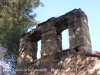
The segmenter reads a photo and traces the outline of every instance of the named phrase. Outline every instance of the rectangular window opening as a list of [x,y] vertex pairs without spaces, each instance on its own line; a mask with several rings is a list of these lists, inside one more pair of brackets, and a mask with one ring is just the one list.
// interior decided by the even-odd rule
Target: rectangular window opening
[[69,48],[69,40],[68,29],[67,29],[63,31],[62,34],[62,50],[70,49]]
[[41,57],[41,40],[39,40],[38,43],[38,48],[37,55],[37,59],[40,59]]

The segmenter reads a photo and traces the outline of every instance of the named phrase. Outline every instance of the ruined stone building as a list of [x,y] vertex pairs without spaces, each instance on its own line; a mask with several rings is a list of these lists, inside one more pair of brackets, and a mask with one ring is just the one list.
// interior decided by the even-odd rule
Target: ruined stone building
[[[21,38],[20,40],[20,44],[19,53],[20,51],[19,57],[17,61],[17,71],[16,69],[17,75],[86,75],[90,74],[94,75],[98,75],[100,74],[98,64],[100,67],[99,53],[100,52],[98,52],[94,54],[92,53],[92,49],[90,37],[89,33],[88,20],[86,14],[80,9],[75,9],[57,18],[53,17],[42,23],[38,24],[38,26],[36,29],[32,29],[31,31],[27,33],[23,33]],[[62,32],[66,29],[68,29],[69,35],[69,41],[70,45],[69,49],[63,50],[62,49]],[[41,41],[41,58],[39,59],[37,59],[37,48],[38,44],[37,43],[40,39]],[[66,37],[68,37],[67,35]]]

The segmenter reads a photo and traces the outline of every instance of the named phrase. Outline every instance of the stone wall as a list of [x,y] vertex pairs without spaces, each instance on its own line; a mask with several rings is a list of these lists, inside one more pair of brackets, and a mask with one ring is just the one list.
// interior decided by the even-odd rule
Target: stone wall
[[61,52],[62,48],[61,47],[61,42],[58,41],[62,40],[58,38],[60,38],[59,34],[58,36],[57,33],[55,29],[50,31],[49,31],[43,34],[42,35],[42,44],[41,57],[48,56],[49,55],[53,55],[59,52]]
[[23,71],[16,74],[19,75],[100,75],[100,52],[94,53],[96,54],[86,55],[81,55],[79,52],[75,52],[75,50],[70,50],[70,49],[68,50],[63,50],[62,52],[55,55],[49,56],[50,57],[41,58],[35,62],[36,63],[30,65],[27,69],[27,71],[25,71],[26,69]]
[[[84,12],[80,9],[75,9],[57,18],[55,18],[53,17],[42,23],[38,24],[38,26],[37,28],[30,31],[31,32],[25,33],[23,34],[21,39],[20,42],[20,46],[19,50],[20,52],[17,64],[17,69],[19,70],[20,68],[20,71],[17,71],[17,75],[81,75],[79,74],[85,75],[90,74],[90,72],[87,66],[89,66],[89,68],[92,68],[97,64],[95,60],[99,61],[98,56],[94,57],[95,55],[92,54],[92,49],[90,37],[89,32],[88,21],[87,17]],[[69,33],[69,41],[70,45],[69,49],[65,50],[62,50],[62,34],[60,33],[66,29],[68,29]],[[37,43],[40,39],[41,41],[41,58],[39,59],[37,59]],[[62,68],[62,72],[61,70]]]
[[20,46],[19,51],[20,53],[17,61],[18,65],[17,63],[18,66],[16,67],[21,68],[26,68],[29,66],[27,65],[31,65],[29,64],[33,62],[37,59],[36,55],[37,57],[37,42],[35,42],[31,41],[30,36],[29,34],[23,34],[21,39],[20,40]]

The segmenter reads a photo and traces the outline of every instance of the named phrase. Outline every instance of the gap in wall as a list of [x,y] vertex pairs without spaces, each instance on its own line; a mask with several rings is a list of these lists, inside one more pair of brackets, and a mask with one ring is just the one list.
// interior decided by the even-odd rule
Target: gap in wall
[[37,55],[37,59],[41,58],[41,40],[39,40],[38,43],[38,48]]
[[67,29],[63,31],[62,34],[62,50],[69,49],[69,38],[68,29]]

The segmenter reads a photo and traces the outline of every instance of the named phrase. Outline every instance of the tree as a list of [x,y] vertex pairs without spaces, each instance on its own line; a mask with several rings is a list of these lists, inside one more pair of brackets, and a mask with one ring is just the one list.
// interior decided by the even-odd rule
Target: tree
[[37,15],[33,14],[35,15],[30,14],[34,11],[31,11],[36,8],[40,3],[40,1],[38,0],[0,0],[0,43],[9,50],[6,51],[8,51],[7,54],[10,55],[14,55],[16,59],[18,55],[19,41],[20,37],[23,32],[27,32],[28,28],[29,28],[36,24],[38,22],[33,18]]

